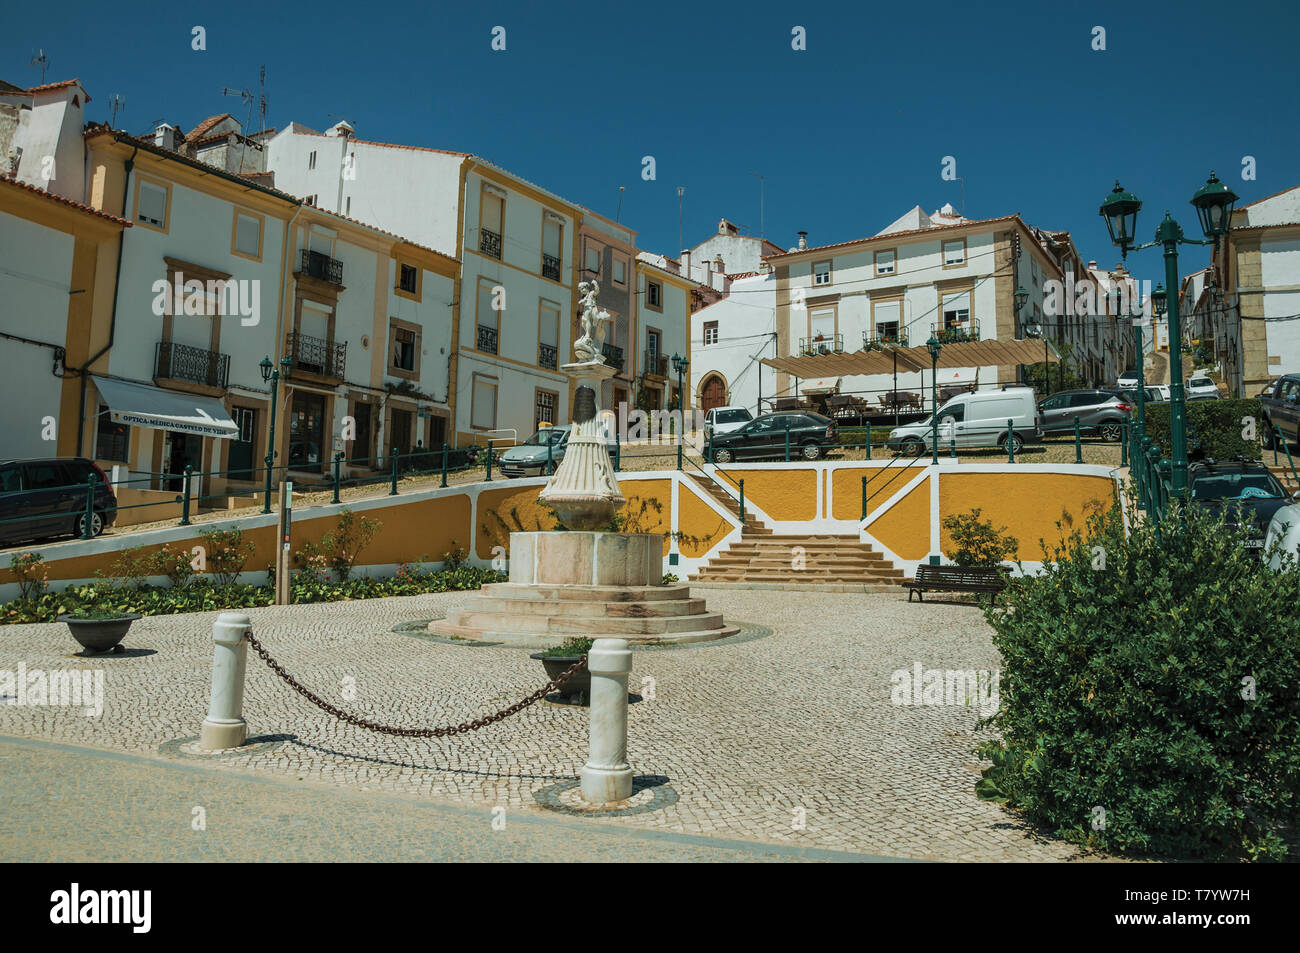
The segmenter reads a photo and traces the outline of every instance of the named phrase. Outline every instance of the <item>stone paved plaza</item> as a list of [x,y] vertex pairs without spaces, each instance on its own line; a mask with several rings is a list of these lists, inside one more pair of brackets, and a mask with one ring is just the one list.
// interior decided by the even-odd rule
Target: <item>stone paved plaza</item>
[[[401,798],[469,810],[488,838],[494,808],[505,807],[505,817],[685,836],[699,835],[814,850],[933,860],[1025,861],[1078,859],[1077,850],[1027,828],[1002,808],[975,799],[977,712],[963,705],[909,707],[891,704],[891,673],[903,668],[996,670],[998,658],[979,609],[960,604],[909,604],[904,593],[859,594],[699,589],[711,609],[748,628],[732,641],[635,652],[628,757],[640,780],[629,809],[616,817],[575,817],[574,781],[586,755],[587,711],[546,701],[480,731],[447,739],[416,740],[371,733],[330,718],[294,692],[249,651],[245,712],[252,738],[246,751],[202,756],[190,748],[207,711],[214,613],[144,618],[133,625],[122,656],[82,658],[63,624],[9,626],[0,631],[0,669],[103,669],[106,704],[101,718],[88,718],[78,709],[0,704],[0,735],[42,742],[3,744],[3,761],[12,766],[75,745],[128,754],[130,758],[83,760],[140,800],[110,796],[107,816],[91,790],[81,810],[99,815],[103,828],[147,838],[136,812],[172,808],[188,822],[195,793],[173,779],[181,766],[203,778],[223,771],[291,785],[259,794],[255,804],[284,803],[277,816],[305,810],[295,792],[321,786],[353,797],[359,826]],[[440,617],[472,594],[461,593],[249,610],[256,636],[290,673],[341,708],[390,724],[425,727],[458,723],[509,705],[545,683],[540,664],[519,648],[459,644],[391,631],[396,623]],[[9,815],[6,830],[30,827],[40,802],[8,794],[0,815]],[[13,859],[25,853],[13,840],[0,842],[0,858]],[[9,768],[10,781],[34,776]]]

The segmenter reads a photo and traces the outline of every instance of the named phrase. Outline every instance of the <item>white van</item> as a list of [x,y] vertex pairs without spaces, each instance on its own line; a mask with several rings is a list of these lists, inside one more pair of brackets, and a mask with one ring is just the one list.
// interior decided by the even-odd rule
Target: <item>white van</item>
[[[1042,441],[1042,433],[1035,395],[1031,387],[1008,386],[1003,388],[985,390],[959,395],[942,405],[938,412],[938,439],[941,450],[950,447],[955,439],[957,447],[1005,447],[1010,422],[1013,448],[1018,452],[1025,443]],[[931,449],[934,417],[921,422],[904,425],[891,430],[887,442],[888,448],[917,455]]]

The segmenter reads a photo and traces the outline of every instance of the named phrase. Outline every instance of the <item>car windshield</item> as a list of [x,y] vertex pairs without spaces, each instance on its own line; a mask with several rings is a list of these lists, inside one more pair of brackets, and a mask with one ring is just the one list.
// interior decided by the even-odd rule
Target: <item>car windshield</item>
[[738,423],[746,422],[752,419],[751,415],[747,410],[739,409],[733,410],[717,411],[715,415],[715,422],[719,424]]
[[552,445],[556,445],[562,441],[568,431],[558,428],[549,428],[539,431],[524,441],[524,445],[545,446],[548,442]]
[[1239,473],[1219,473],[1205,476],[1195,479],[1192,485],[1192,498],[1200,500],[1233,500],[1272,499],[1284,497],[1284,492],[1277,480],[1268,473],[1256,472],[1243,472]]

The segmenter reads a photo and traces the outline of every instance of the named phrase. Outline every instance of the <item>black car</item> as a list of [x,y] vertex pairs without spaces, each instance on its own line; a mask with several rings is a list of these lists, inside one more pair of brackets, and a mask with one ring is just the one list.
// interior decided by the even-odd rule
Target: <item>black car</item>
[[787,425],[789,430],[790,459],[817,460],[837,441],[836,423],[830,418],[810,411],[765,414],[726,434],[714,434],[712,441],[712,455],[715,463],[725,463],[745,459],[785,459]]
[[88,477],[95,476],[91,529],[96,536],[115,521],[117,509],[116,497],[105,473],[91,460],[77,457],[18,460],[0,460],[0,542],[5,544],[64,535],[84,536]]
[[1262,552],[1269,523],[1279,508],[1291,502],[1289,495],[1265,465],[1256,461],[1241,460],[1226,462],[1209,461],[1193,463],[1189,467],[1190,504],[1204,506],[1215,511],[1229,508],[1229,522],[1234,526],[1244,523],[1248,533],[1247,548],[1257,554]]

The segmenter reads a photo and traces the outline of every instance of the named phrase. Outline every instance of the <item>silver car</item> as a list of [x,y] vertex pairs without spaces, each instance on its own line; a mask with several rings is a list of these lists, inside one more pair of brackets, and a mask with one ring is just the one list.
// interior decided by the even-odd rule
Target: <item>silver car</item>
[[1105,441],[1117,441],[1121,438],[1123,422],[1128,416],[1132,406],[1124,397],[1111,391],[1099,390],[1073,390],[1059,393],[1045,399],[1039,404],[1042,430],[1047,434],[1073,432],[1077,415],[1081,432],[1098,434]]
[[499,457],[499,468],[501,473],[509,478],[546,475],[548,468],[548,445],[550,467],[557,467],[563,458],[570,432],[570,426],[542,428],[522,443],[505,450]]

